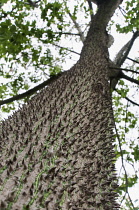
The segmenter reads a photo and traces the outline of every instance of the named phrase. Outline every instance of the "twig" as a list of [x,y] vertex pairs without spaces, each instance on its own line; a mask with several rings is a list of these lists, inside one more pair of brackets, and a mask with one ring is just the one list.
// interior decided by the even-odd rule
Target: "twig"
[[[123,124],[125,124],[124,128],[124,132],[127,132],[126,131],[127,119],[128,119],[127,115],[128,107],[128,100],[127,102],[125,114],[125,123]],[[125,138],[125,133],[124,134],[124,140]]]
[[139,61],[137,61],[128,57],[127,58],[127,59],[139,64]]
[[133,104],[137,106],[139,106],[139,104],[133,101],[127,97],[124,98]]
[[116,135],[117,137],[120,150],[121,158],[122,166],[124,170],[125,174],[126,186],[126,192],[128,192],[128,181],[126,169],[124,165],[124,160],[123,155],[122,148],[119,135],[117,129],[116,125],[115,123],[115,127]]
[[67,32],[53,32],[53,33],[57,34],[61,34],[64,35],[62,34],[67,35],[73,35],[80,36],[80,34]]
[[80,53],[74,51],[64,47],[60,46],[56,44],[52,44],[52,45],[62,49],[64,49],[75,54],[80,55]]
[[128,197],[133,208],[134,210],[135,208],[131,198],[129,194],[129,191],[128,193]]
[[[123,17],[126,17],[126,15],[125,14],[126,14],[126,11],[121,6],[119,6],[119,9],[121,13],[123,15]],[[124,14],[125,13],[125,14]]]
[[123,201],[125,197],[126,194],[128,194],[129,199],[134,210],[135,208],[129,194],[128,189],[128,179],[126,169],[124,163],[123,155],[122,148],[119,135],[116,127],[116,123],[115,125],[116,137],[117,135],[117,137],[120,150],[121,158],[122,166],[124,170],[125,177],[126,187],[126,191],[124,196],[122,200]]
[[[127,97],[122,97],[124,98],[128,101],[134,105],[139,106],[139,104],[135,102]],[[118,94],[122,96],[122,94],[117,90],[119,89],[115,89],[115,90]]]

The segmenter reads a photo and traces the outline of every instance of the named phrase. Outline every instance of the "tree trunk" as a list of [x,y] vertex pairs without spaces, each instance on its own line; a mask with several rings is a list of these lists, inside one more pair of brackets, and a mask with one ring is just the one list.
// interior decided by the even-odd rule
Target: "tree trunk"
[[113,128],[114,122],[112,110],[111,97],[109,83],[109,63],[107,47],[107,34],[105,30],[96,26],[98,24],[92,24],[89,31],[79,60],[77,64],[55,81],[48,87],[39,93],[10,118],[2,122],[0,132],[1,148],[1,171],[1,177],[0,181],[1,185],[1,193],[0,195],[1,205],[0,209],[30,209],[34,210],[41,209],[46,209],[50,210],[61,209],[65,210],[72,209],[113,210],[119,208],[115,201],[116,197],[114,190],[117,186],[115,182],[116,178],[113,160],[114,156],[113,147]]

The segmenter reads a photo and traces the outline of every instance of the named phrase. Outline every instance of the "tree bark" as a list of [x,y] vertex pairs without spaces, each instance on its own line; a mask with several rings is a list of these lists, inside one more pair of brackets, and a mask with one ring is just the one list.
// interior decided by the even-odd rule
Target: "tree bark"
[[[109,59],[107,47],[107,34],[104,27],[99,27],[96,16],[94,16],[88,35],[85,41],[81,56],[77,64],[50,85],[50,86],[39,93],[11,117],[9,119],[2,122],[0,130],[1,152],[0,160],[1,168],[1,192],[0,196],[1,204],[1,209],[37,209],[64,209],[62,210],[75,209],[112,210],[119,208],[116,202],[116,192],[114,191],[117,186],[113,160],[115,156],[113,149],[113,131],[114,121],[112,109],[111,96],[109,84]],[[108,20],[103,22],[106,24]],[[111,10],[109,17],[112,13]]]

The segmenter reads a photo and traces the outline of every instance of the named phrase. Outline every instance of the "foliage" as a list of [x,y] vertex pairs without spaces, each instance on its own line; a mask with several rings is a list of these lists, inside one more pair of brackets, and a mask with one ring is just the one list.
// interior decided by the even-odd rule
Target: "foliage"
[[[74,1],[70,7],[71,1],[54,0],[46,1],[48,0],[33,2],[35,1],[9,0],[1,0],[0,7],[0,57],[1,61],[0,68],[1,83],[0,90],[0,98],[3,100],[8,97],[16,95],[27,90],[31,87],[47,79],[51,76],[58,74],[64,67],[64,63],[69,69],[68,59],[73,60],[72,64],[78,59],[71,52],[75,52],[81,37],[79,31],[81,28],[85,35],[86,35],[90,19],[90,14],[95,13],[95,9],[93,12],[89,9],[87,2],[78,0]],[[114,93],[113,100],[115,115],[115,121],[117,125],[119,138],[117,140],[116,149],[117,159],[122,157],[127,164],[134,167],[139,159],[139,152],[138,139],[130,138],[132,129],[138,129],[137,124],[137,117],[133,111],[134,107],[124,101],[129,94],[131,96],[129,86],[122,80],[120,79],[118,89],[121,95]],[[123,33],[139,30],[139,4],[137,0],[126,1],[121,10],[124,15],[124,24],[112,23],[116,25],[118,32]],[[119,178],[120,181],[119,192],[123,196],[127,189],[132,187],[138,182],[137,169],[133,170],[133,174],[127,174],[123,169]],[[2,107],[2,112],[9,112],[15,109],[15,102]],[[126,197],[125,204],[130,210],[131,208],[129,200]],[[75,23],[79,23],[80,29]],[[111,25],[109,25],[109,30],[111,29]],[[135,64],[134,69],[137,68]],[[121,148],[118,145],[120,144]]]
[[139,30],[139,2],[135,0],[131,0],[133,1],[126,1],[125,9],[122,9],[122,11],[125,17],[125,21],[124,26],[119,24],[115,25],[117,26],[117,30],[122,33],[127,33],[132,31],[132,30],[134,31]]

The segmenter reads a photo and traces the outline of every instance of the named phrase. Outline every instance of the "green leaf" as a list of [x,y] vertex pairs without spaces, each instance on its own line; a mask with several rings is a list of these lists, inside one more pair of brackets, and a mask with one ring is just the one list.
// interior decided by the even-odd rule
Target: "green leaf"
[[139,146],[137,145],[133,148],[133,152],[131,153],[134,157],[135,161],[138,161],[139,159]]

